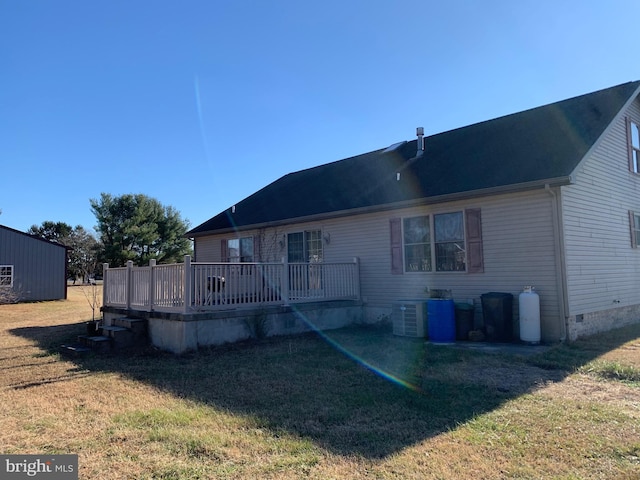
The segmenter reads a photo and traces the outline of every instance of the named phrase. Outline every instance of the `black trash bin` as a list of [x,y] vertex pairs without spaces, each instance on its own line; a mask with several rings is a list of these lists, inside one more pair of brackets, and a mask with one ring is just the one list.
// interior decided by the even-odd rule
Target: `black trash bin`
[[508,342],[512,341],[512,311],[513,295],[509,293],[495,292],[492,292],[481,295],[482,307],[486,339],[491,342]]
[[456,341],[465,341],[469,340],[469,332],[473,330],[474,322],[474,306],[467,303],[456,303],[455,306]]

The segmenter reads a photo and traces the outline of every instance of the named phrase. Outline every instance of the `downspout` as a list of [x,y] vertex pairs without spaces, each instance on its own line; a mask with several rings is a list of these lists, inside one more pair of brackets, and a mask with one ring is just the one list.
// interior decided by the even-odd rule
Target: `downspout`
[[560,220],[561,218],[558,197],[555,191],[551,189],[549,184],[545,184],[545,191],[551,195],[552,199],[552,218],[554,241],[554,250],[556,261],[556,280],[558,288],[560,315],[562,319],[561,326],[561,334],[560,341],[565,342],[567,338],[568,325],[567,327],[568,318],[567,314],[568,310],[568,299],[566,293],[566,279],[564,242],[561,235]]

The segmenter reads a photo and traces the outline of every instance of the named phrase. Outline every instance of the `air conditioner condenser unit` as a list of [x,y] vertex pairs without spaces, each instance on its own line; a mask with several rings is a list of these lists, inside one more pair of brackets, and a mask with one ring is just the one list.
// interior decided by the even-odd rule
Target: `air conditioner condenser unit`
[[393,335],[412,337],[425,337],[427,330],[427,307],[426,300],[401,300],[392,304],[392,315]]

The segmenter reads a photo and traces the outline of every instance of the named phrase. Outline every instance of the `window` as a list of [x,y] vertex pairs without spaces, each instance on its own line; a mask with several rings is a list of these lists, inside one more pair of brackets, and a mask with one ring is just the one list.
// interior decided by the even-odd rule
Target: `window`
[[480,273],[484,271],[482,240],[481,215],[480,209],[468,209],[464,211],[404,218],[390,218],[391,268],[393,274],[401,274],[411,272],[444,272],[465,271],[469,273]]
[[11,288],[13,285],[13,265],[0,265],[0,287],[6,286]]
[[430,219],[429,215],[417,217],[405,218],[403,222],[405,261],[405,271],[431,271],[431,248]]
[[463,216],[462,212],[454,212],[456,213],[439,214],[434,216],[435,251],[436,267],[437,271],[465,271],[465,246],[464,237]]
[[254,254],[254,242],[253,237],[242,237],[244,238],[232,239],[227,240],[227,262],[253,262]]
[[628,121],[629,143],[629,155],[630,169],[635,173],[640,173],[640,129],[639,124],[633,121]]
[[320,230],[291,233],[287,237],[287,254],[289,263],[321,263],[323,259],[322,236]]
[[[432,258],[435,258],[435,271],[465,271],[465,247],[463,217],[462,211],[453,213],[439,214],[432,216],[424,216],[405,218],[403,224],[405,272],[418,272],[433,271]],[[434,235],[431,235],[431,222],[432,218]]]
[[323,288],[322,265],[313,265],[322,263],[323,259],[322,234],[320,230],[309,231],[290,233],[287,237],[287,251],[289,263],[307,263],[310,265],[302,267],[298,266],[289,272],[289,286],[292,291],[313,290],[318,290]]
[[[444,213],[432,216],[428,215],[417,217],[405,218],[403,222],[404,256],[404,267],[406,272],[429,272],[433,270],[431,259],[435,257],[436,272],[457,272],[465,270],[465,251],[463,216],[461,211],[453,213]],[[433,219],[433,237],[431,233],[431,223]]]

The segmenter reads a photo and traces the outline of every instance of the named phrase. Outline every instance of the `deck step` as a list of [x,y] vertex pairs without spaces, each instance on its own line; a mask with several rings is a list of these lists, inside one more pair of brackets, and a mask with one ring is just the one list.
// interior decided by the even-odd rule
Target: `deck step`
[[95,334],[91,333],[83,335],[78,335],[76,344],[65,344],[60,347],[60,352],[71,356],[79,357],[92,352],[99,353],[103,353],[138,347],[144,347],[148,344],[147,329],[147,321],[142,319],[135,319],[124,317],[115,319],[112,325],[102,325]]
[[130,329],[120,326],[104,326],[103,325],[102,330],[104,336],[113,336],[113,335],[118,333],[119,332],[130,332]]
[[91,348],[78,344],[63,344],[60,348],[60,353],[75,357],[82,357],[88,354],[93,351]]
[[83,346],[90,348],[94,351],[99,352],[107,352],[111,350],[112,345],[112,341],[109,337],[102,335],[91,336],[85,335],[78,335],[78,342]]
[[137,335],[129,329],[124,327],[116,326],[102,326],[103,335],[111,339],[113,343],[114,349],[127,348],[137,345]]
[[126,317],[122,317],[114,320],[113,325],[115,326],[127,328],[136,333],[146,333],[147,329],[147,321],[143,319],[137,319]]

